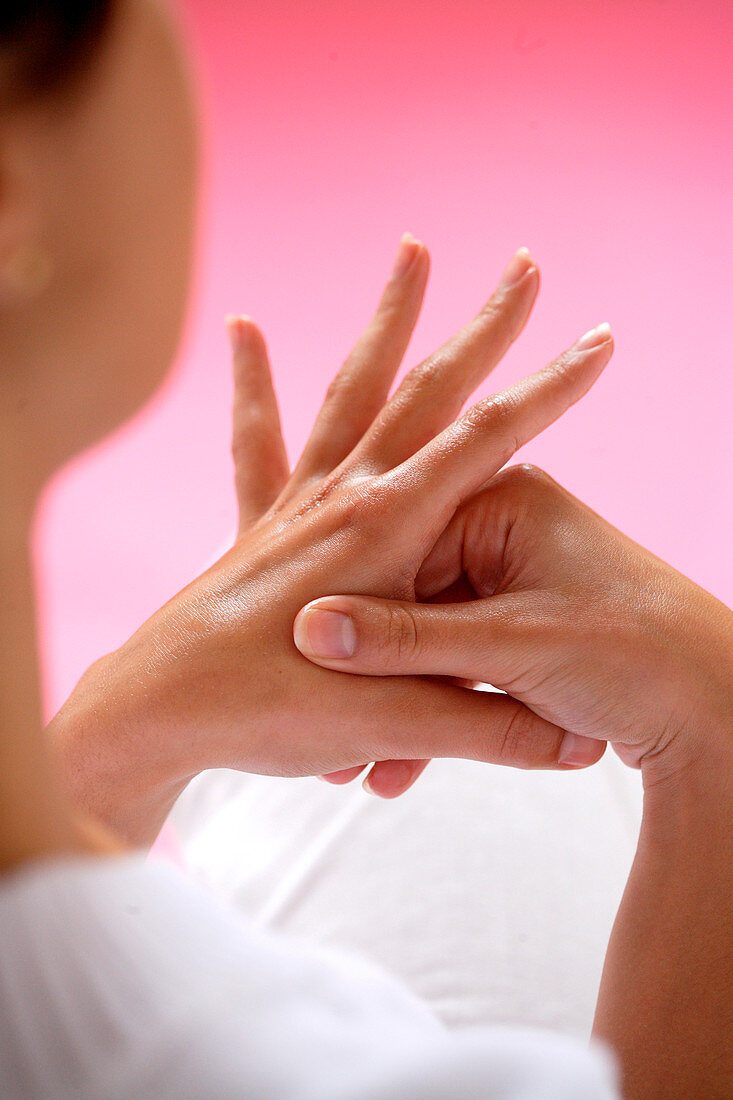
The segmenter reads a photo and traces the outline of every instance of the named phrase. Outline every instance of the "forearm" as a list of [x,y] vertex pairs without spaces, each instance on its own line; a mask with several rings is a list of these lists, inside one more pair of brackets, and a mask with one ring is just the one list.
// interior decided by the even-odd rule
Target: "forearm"
[[185,737],[179,738],[180,750],[174,757],[170,750],[171,739],[161,737],[149,715],[154,712],[154,703],[149,697],[149,688],[124,671],[124,648],[93,663],[83,675],[69,698],[47,726],[46,735],[59,763],[59,770],[75,805],[128,843],[137,846],[150,846],[156,837],[176,799],[196,771],[185,758]]
[[730,729],[711,739],[708,752],[677,774],[654,785],[645,773],[644,811],[636,855],[611,935],[602,976],[593,1033],[610,1043],[619,1056],[624,1077],[623,1094],[626,1100],[727,1098],[733,1095],[733,715]]

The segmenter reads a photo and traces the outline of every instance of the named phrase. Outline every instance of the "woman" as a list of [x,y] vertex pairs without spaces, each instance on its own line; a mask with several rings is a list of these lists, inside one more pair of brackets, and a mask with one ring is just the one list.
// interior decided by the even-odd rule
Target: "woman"
[[[726,979],[729,926],[718,924],[730,876],[730,612],[574,504],[559,505],[541,477],[500,471],[516,449],[587,391],[612,355],[608,328],[595,329],[546,369],[448,422],[525,321],[538,278],[530,256],[518,253],[486,309],[383,404],[419,309],[428,254],[407,241],[379,312],[340,374],[293,478],[280,493],[281,462],[262,336],[250,321],[232,322],[238,386],[234,437],[243,454],[260,443],[257,469],[239,462],[242,527],[236,546],[152,618],[121,650],[91,668],[50,733],[63,769],[58,776],[41,737],[28,532],[39,490],[53,468],[131,413],[159,382],[174,350],[187,279],[195,173],[195,141],[188,81],[170,16],[155,0],[125,0],[109,7],[48,6],[7,19],[2,57],[1,279],[3,603],[1,823],[0,1083],[5,1095],[274,1096],[614,1096],[614,1046],[629,1097],[669,1093],[713,1095],[726,1088]],[[606,748],[598,732],[644,774],[647,804],[639,851],[607,960],[592,1048],[519,1028],[452,1035],[389,976],[346,954],[328,953],[246,930],[168,869],[149,867],[123,845],[149,842],[191,776],[215,766],[294,776],[358,769],[365,761],[452,755],[537,768],[593,764]],[[328,590],[402,600],[355,621],[356,661],[369,656],[369,628],[387,613],[403,661],[420,658],[403,644],[408,607],[416,596],[447,599],[498,590],[496,549],[516,550],[501,523],[491,539],[463,542],[492,499],[517,522],[541,497],[555,576],[543,558],[505,556],[530,603],[499,602],[476,600],[477,618],[459,608],[461,662],[439,674],[477,679],[473,625],[504,625],[502,659],[530,662],[514,697],[472,692],[450,680],[409,675],[349,677],[343,657],[328,669],[303,659],[302,649],[328,663],[311,602]],[[541,667],[559,598],[567,617],[585,607],[597,578],[576,568],[578,545],[631,601],[652,578],[662,592],[639,652],[662,697],[658,712],[637,696],[600,723],[597,708],[607,677],[623,675],[629,620],[610,599],[601,681],[586,678],[570,631],[559,704]],[[665,973],[684,943],[686,973]],[[365,376],[371,381],[370,400],[352,401]],[[698,650],[682,644],[692,624],[702,641]],[[661,909],[671,923],[664,937],[652,917]],[[495,664],[489,677],[500,687],[511,678]],[[670,999],[680,995],[685,1008],[670,1020]],[[700,1037],[680,1052],[692,1021]]]

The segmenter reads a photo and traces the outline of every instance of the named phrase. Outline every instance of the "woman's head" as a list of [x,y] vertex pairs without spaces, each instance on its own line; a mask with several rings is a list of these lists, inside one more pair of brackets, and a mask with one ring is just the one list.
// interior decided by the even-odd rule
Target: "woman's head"
[[66,457],[97,439],[137,409],[158,385],[175,352],[186,299],[193,241],[196,164],[195,116],[190,76],[173,17],[161,0],[88,0],[75,4],[42,0],[6,0],[0,20],[0,430],[15,452],[34,456],[28,475],[35,488]]
[[109,23],[112,5],[111,0],[79,0],[75,3],[65,3],[55,0],[6,0],[0,13],[0,47],[4,62],[2,77],[4,82],[0,94],[5,105],[30,97],[51,93],[64,86],[68,87],[73,78],[82,72],[88,59],[94,52]]

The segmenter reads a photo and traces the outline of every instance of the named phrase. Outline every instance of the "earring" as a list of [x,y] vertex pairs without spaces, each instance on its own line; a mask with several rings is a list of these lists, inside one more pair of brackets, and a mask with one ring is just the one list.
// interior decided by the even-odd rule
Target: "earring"
[[0,262],[0,293],[4,292],[15,298],[34,298],[41,294],[50,283],[53,273],[53,264],[50,255],[42,246],[24,243],[19,245]]

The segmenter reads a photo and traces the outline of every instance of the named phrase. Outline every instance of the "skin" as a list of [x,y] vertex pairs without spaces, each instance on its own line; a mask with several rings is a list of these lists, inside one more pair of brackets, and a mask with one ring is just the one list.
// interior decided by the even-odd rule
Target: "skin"
[[[219,764],[283,774],[311,774],[405,751],[430,714],[432,734],[423,752],[452,754],[478,722],[491,734],[480,748],[482,758],[495,759],[508,724],[526,721],[535,733],[518,765],[555,767],[562,732],[509,699],[488,700],[443,682],[373,680],[366,689],[373,703],[357,727],[347,720],[364,700],[364,686],[304,662],[291,642],[291,624],[297,609],[331,582],[385,595],[407,597],[422,558],[451,512],[505,462],[521,440],[539,431],[586,391],[611,356],[611,339],[588,351],[568,353],[545,372],[484,403],[440,434],[524,325],[538,290],[538,272],[527,253],[518,255],[504,284],[465,329],[408,377],[386,408],[381,409],[419,313],[428,273],[428,252],[416,242],[407,245],[408,266],[391,279],[375,317],[335,380],[301,461],[286,485],[282,440],[272,446],[275,405],[262,335],[252,323],[236,323],[234,452],[242,520],[236,547],[149,620],[122,649],[95,665],[47,733],[61,765],[62,785],[45,756],[42,743],[29,539],[35,505],[44,481],[60,463],[124,420],[161,382],[177,343],[189,274],[196,176],[196,136],[189,73],[168,11],[154,0],[121,3],[86,75],[54,99],[34,99],[4,112],[0,144],[3,204],[0,208],[2,480],[3,568],[7,582],[2,609],[3,786],[5,866],[44,849],[44,837],[57,833],[56,847],[74,845],[79,826],[64,803],[69,791],[75,804],[127,841],[150,842],[179,790],[199,770]],[[7,259],[27,243],[43,249],[51,261],[51,280],[31,295],[7,277]],[[374,713],[390,718],[389,733],[375,733]],[[404,532],[394,520],[408,509],[415,520]],[[353,402],[368,377],[371,401]],[[252,473],[270,469],[269,491]]]
[[[459,508],[425,560],[415,581],[418,604],[338,595],[314,601],[296,617],[294,639],[302,653],[323,666],[368,675],[443,675],[491,684],[509,693],[542,717],[581,737],[580,760],[590,738],[609,742],[626,765],[643,769],[647,786],[703,757],[733,711],[733,615],[724,604],[613,527],[542,471],[527,465],[505,468],[487,488]],[[368,779],[373,792],[390,798],[407,790],[426,765],[426,761],[376,763]],[[347,615],[356,647],[351,657],[330,659],[323,651],[339,617]],[[354,770],[327,777],[341,783],[356,776]]]
[[114,8],[113,20],[85,78],[62,95],[4,112],[0,124],[0,265],[21,243],[39,243],[50,257],[53,274],[42,294],[26,298],[6,285],[0,287],[3,432],[10,433],[23,477],[16,477],[15,493],[31,504],[48,476],[72,455],[102,438],[140,408],[164,379],[177,348],[186,305],[192,257],[198,152],[191,76],[168,8],[155,0],[127,0]]
[[[415,584],[421,602],[376,600],[347,594],[315,600],[297,616],[293,633],[302,653],[333,669],[371,675],[444,675],[486,681],[507,690],[540,715],[588,738],[606,738],[624,762],[641,770],[644,793],[643,815],[636,855],[609,941],[592,1034],[608,1042],[620,1057],[623,1096],[632,1100],[698,1097],[723,1099],[733,1094],[733,618],[727,607],[617,530],[538,469],[522,465],[501,471],[485,490],[460,507],[425,560]],[[371,774],[374,791],[390,798],[415,782],[427,761],[376,762]],[[352,657],[324,658],[325,643],[339,636],[332,619],[346,615],[351,623]],[[361,767],[332,776],[334,782],[349,782]],[[325,630],[318,623],[319,613],[330,619]]]
[[[127,0],[117,6],[107,33],[82,78],[49,99],[32,99],[0,110],[0,555],[3,595],[0,605],[0,858],[4,867],[50,850],[117,845],[98,839],[98,827],[73,820],[42,743],[32,575],[28,547],[36,502],[44,482],[61,463],[123,422],[154,391],[170,367],[184,313],[193,238],[197,151],[191,78],[170,13],[158,0]],[[20,249],[41,248],[51,267],[46,285],[27,287],[10,276],[9,265]],[[0,89],[8,76],[7,58],[0,61]]]
[[[595,1026],[621,1052],[627,1097],[726,1095],[730,1073],[729,1012],[733,817],[728,703],[700,647],[673,640],[680,600],[693,604],[687,628],[699,630],[717,659],[728,633],[717,609],[683,586],[659,616],[646,607],[641,622],[671,631],[670,648],[643,634],[636,657],[654,640],[656,688],[669,687],[668,713],[682,715],[662,665],[671,654],[691,693],[685,722],[671,738],[668,725],[632,727],[633,708],[606,708],[604,728],[596,728],[581,631],[567,634],[572,650],[565,668],[570,707],[550,676],[547,697],[529,664],[506,680],[517,698],[471,692],[460,684],[496,671],[477,653],[470,611],[459,640],[472,659],[401,674],[355,677],[306,661],[293,643],[292,626],[299,609],[328,590],[394,599],[411,608],[432,568],[440,602],[464,600],[480,565],[451,583],[458,546],[480,548],[488,501],[500,502],[522,532],[520,514],[540,499],[524,475],[497,474],[520,444],[555,419],[593,384],[613,352],[606,331],[591,350],[573,349],[540,373],[452,418],[523,327],[538,289],[538,272],[529,255],[464,330],[410,374],[390,402],[384,404],[419,312],[428,272],[428,251],[413,241],[411,266],[391,280],[375,317],[334,382],[299,465],[289,478],[263,336],[251,321],[232,322],[236,390],[233,446],[241,521],[238,541],[223,558],[152,617],[122,648],[94,665],[43,737],[41,728],[32,572],[28,545],[36,501],[44,482],[61,463],[123,421],[154,391],[170,365],[184,310],[194,226],[196,138],[189,74],[171,16],[156,0],[124,0],[84,80],[62,95],[0,112],[0,605],[0,871],[65,852],[114,853],[123,839],[149,841],[180,789],[200,768],[225,765],[286,775],[361,769],[362,761],[459,755],[522,767],[557,767],[566,725],[587,735],[585,762],[600,758],[606,736],[635,753],[645,781],[645,810],[639,849],[609,947]],[[568,556],[569,566],[532,558],[531,524],[517,544],[526,587],[515,592],[508,577],[498,598],[525,596],[525,626],[538,614],[539,646],[529,651],[550,671],[561,654],[548,641],[553,599],[562,591],[572,616],[592,596],[622,621],[603,634],[622,645],[636,639],[613,576],[621,559],[632,590],[651,562],[635,571],[634,551],[565,500],[564,523],[554,526],[547,506],[548,546]],[[19,246],[40,246],[49,260],[49,280],[30,291],[8,275]],[[632,683],[618,654],[618,666],[603,665],[600,682]],[[595,553],[598,578],[568,575]],[[420,651],[392,630],[400,661]],[[514,509],[503,499],[513,479]]]
[[[556,767],[564,731],[511,698],[471,692],[445,679],[377,677],[356,681],[304,661],[292,642],[292,622],[300,606],[337,579],[350,589],[410,599],[423,558],[462,499],[469,499],[506,461],[518,446],[551,422],[591,386],[613,353],[609,332],[601,330],[593,347],[571,350],[504,393],[486,398],[453,424],[452,417],[522,329],[538,291],[538,271],[529,254],[517,254],[504,281],[472,321],[407,376],[391,400],[383,404],[417,318],[428,278],[428,251],[417,241],[405,243],[413,263],[389,281],[375,316],[332,385],[296,471],[282,485],[287,473],[264,339],[252,321],[233,321],[235,395],[233,444],[240,506],[240,535],[229,553],[150,618],[125,645],[91,668],[49,729],[76,801],[133,843],[150,843],[189,778],[206,768],[221,767],[286,776],[318,774],[359,764],[365,758],[391,760],[408,745],[423,755],[461,755],[523,767]],[[598,759],[604,748],[593,742],[587,764]],[[507,729],[526,733],[508,747]],[[369,392],[369,400],[354,402],[354,394]]]
[[[288,484],[281,439],[271,455],[274,402],[262,334],[251,323],[238,324],[234,449],[242,522],[236,547],[142,627],[124,647],[95,665],[48,731],[63,781],[44,755],[29,543],[36,501],[46,480],[60,464],[122,422],[152,394],[171,364],[185,307],[195,223],[197,140],[190,75],[170,12],[155,0],[118,3],[110,26],[83,78],[50,98],[32,98],[4,109],[0,131],[0,375],[2,559],[5,595],[0,612],[2,654],[4,866],[50,849],[88,843],[66,799],[128,842],[150,842],[180,788],[200,769],[222,764],[279,774],[311,774],[355,764],[368,754],[390,757],[416,743],[417,722],[430,715],[434,734],[421,751],[452,754],[479,721],[490,733],[481,758],[494,759],[509,723],[525,720],[536,733],[520,765],[555,767],[562,732],[510,700],[486,700],[444,682],[374,680],[367,692],[393,732],[376,737],[373,721],[346,722],[364,700],[364,688],[303,661],[290,639],[297,608],[322,591],[328,579],[361,591],[406,597],[424,554],[452,509],[504,463],[521,439],[539,432],[591,385],[612,353],[611,340],[592,352],[568,354],[554,367],[510,394],[487,400],[444,436],[439,435],[523,327],[537,292],[538,272],[526,253],[517,258],[519,281],[498,291],[456,338],[413,371],[384,411],[380,412],[420,311],[430,262],[417,241],[407,248],[414,263],[391,280],[375,317],[332,386],[303,457]],[[31,291],[8,276],[8,262],[27,245],[41,249],[49,261],[50,279]],[[395,521],[407,508],[416,518],[403,538]],[[249,472],[270,468],[268,491]],[[371,402],[352,400],[368,378]],[[443,506],[432,507],[441,481]],[[373,555],[377,532],[384,553]]]

